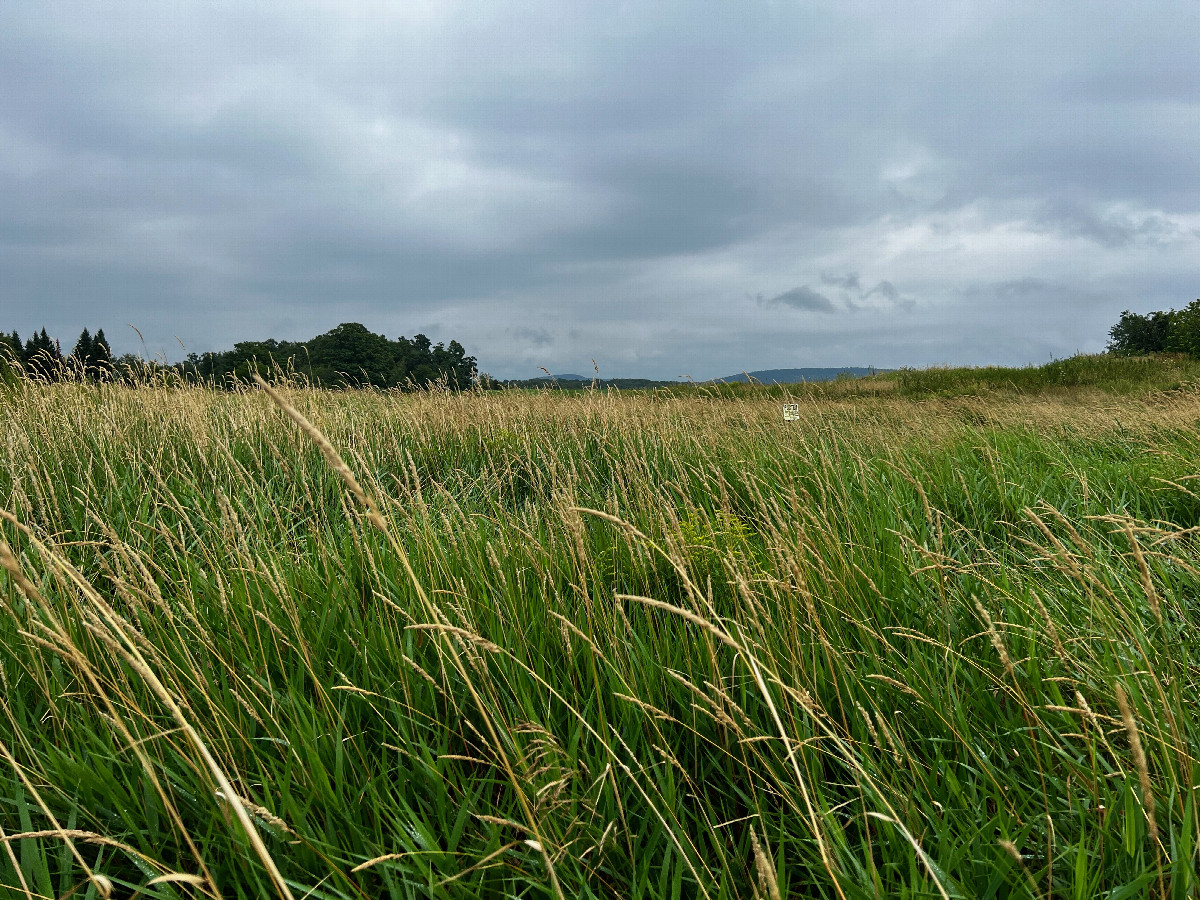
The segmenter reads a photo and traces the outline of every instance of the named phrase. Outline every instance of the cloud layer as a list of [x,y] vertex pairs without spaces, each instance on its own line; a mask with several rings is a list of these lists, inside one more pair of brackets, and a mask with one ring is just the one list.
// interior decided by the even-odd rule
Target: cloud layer
[[118,350],[139,349],[134,323],[153,352],[203,351],[258,337],[304,338],[352,319],[384,333],[456,338],[499,376],[600,368],[602,376],[705,377],[751,368],[827,365],[1023,364],[1101,347],[1120,310],[1182,306],[1200,294],[1200,64],[1200,3],[1173,0],[1147,8],[1114,3],[904,4],[508,4],[321,2],[276,6],[182,1],[170,4],[2,4],[0,12],[0,328],[47,328],[69,343],[82,327],[104,327]]

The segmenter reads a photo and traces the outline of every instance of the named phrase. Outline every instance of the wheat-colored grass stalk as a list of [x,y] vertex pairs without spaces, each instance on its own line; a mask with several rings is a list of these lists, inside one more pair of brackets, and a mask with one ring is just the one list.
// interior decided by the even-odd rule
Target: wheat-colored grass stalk
[[1036,882],[1026,864],[1023,856],[1020,852],[1015,843],[1007,839],[1002,839],[997,842],[1001,848],[1015,861],[1025,877],[1031,893],[1036,896],[1039,893]]
[[1154,615],[1160,625],[1163,621],[1163,616],[1160,598],[1154,586],[1149,568],[1133,528],[1133,524],[1129,519],[1125,519],[1123,524],[1126,537],[1129,542],[1136,564],[1144,593]]
[[990,613],[977,597],[973,597],[974,605],[985,624],[989,638],[1009,677],[1015,680],[1015,669],[1002,639],[994,624]]
[[1157,848],[1159,836],[1155,810],[1155,797],[1150,777],[1147,758],[1145,754],[1138,727],[1126,690],[1121,683],[1116,683],[1115,688],[1116,699],[1129,744],[1140,786],[1144,811],[1152,840]]
[[775,868],[770,859],[763,850],[758,839],[756,828],[752,825],[750,829],[750,835],[756,870],[759,882],[760,890],[764,891],[769,900],[782,900],[776,876]]

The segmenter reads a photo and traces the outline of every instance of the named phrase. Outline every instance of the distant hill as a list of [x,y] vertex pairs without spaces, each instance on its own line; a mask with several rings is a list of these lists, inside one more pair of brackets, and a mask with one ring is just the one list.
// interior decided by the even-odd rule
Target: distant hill
[[503,386],[518,388],[556,388],[562,390],[580,390],[592,387],[626,389],[647,389],[674,385],[680,383],[638,378],[616,378],[612,379],[587,377],[574,374],[564,374],[551,377],[541,376],[537,378],[520,380],[509,380],[501,382]]
[[[835,381],[839,376],[860,377],[887,371],[870,367],[854,367],[824,368],[808,367],[804,368],[776,369],[753,371],[748,373],[753,380],[765,384],[789,384],[805,382]],[[739,373],[727,377],[712,379],[713,382],[747,382],[747,373]]]
[[[598,387],[615,387],[621,389],[643,389],[674,386],[687,383],[678,380],[668,381],[635,378],[597,379],[593,382],[593,377],[569,373],[550,376],[544,375],[529,379],[504,381],[505,386],[523,388],[555,387],[566,390],[575,390],[589,388],[594,384]],[[750,372],[749,376],[756,382],[766,385],[833,381],[840,377],[860,377],[888,371],[869,367],[851,367],[834,368],[803,368],[762,370]],[[746,372],[711,380],[706,384],[747,382]]]

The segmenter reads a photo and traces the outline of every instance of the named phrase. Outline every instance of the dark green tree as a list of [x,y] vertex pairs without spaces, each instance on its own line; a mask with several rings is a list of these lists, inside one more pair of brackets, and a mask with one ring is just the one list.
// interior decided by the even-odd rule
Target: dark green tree
[[1159,311],[1142,315],[1126,310],[1121,313],[1120,321],[1110,329],[1108,349],[1112,354],[1125,356],[1168,351],[1176,315],[1175,311]]
[[388,376],[394,367],[395,354],[390,342],[382,335],[375,334],[359,323],[343,323],[330,331],[306,342],[313,375],[323,383],[332,386],[364,386],[387,387]]
[[1200,357],[1200,299],[1196,299],[1182,310],[1177,311],[1171,310],[1171,327],[1166,340],[1166,350]]
[[418,334],[411,340],[402,336],[393,341],[372,332],[360,323],[342,323],[334,329],[303,342],[269,340],[237,343],[230,351],[190,355],[176,368],[183,375],[224,384],[244,383],[256,372],[268,378],[279,372],[298,374],[327,387],[423,388],[432,383],[443,384],[451,389],[463,389],[472,386],[476,377],[476,362],[457,341],[434,345],[426,335]]
[[0,384],[14,382],[19,375],[22,365],[22,347],[18,333],[14,330],[11,335],[0,334]]
[[81,333],[71,353],[71,359],[80,372],[86,376],[90,374],[93,354],[93,340],[86,326]]
[[40,380],[48,381],[57,379],[61,371],[62,357],[58,342],[49,337],[44,328],[26,341],[23,351],[23,360],[28,374]]
[[113,370],[113,358],[111,349],[101,327],[96,333],[92,341],[92,352],[90,358],[90,364],[99,378],[109,377]]

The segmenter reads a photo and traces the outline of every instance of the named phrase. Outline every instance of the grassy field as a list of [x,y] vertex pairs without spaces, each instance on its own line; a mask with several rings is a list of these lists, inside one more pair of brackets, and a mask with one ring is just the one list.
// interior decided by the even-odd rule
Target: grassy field
[[[786,389],[743,386],[650,393],[380,394],[289,389],[225,393],[195,387],[20,384],[0,392],[0,892],[11,897],[479,897],[1197,897],[1200,604],[1200,398],[1183,363],[1067,363],[1065,377],[899,372],[858,383]],[[801,422],[780,420],[784,395],[801,404]]]

